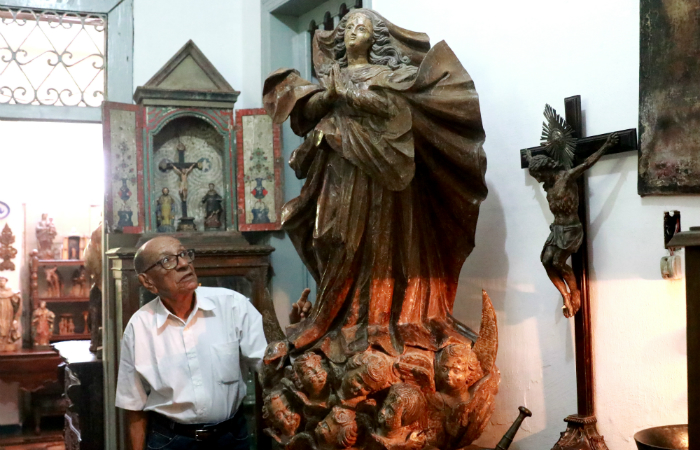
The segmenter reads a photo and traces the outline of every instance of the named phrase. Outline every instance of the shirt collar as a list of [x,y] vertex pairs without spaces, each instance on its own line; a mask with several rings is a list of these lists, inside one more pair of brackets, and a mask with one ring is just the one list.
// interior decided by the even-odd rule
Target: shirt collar
[[[156,319],[156,325],[158,329],[166,323],[168,317],[171,315],[176,318],[164,305],[160,297],[158,297],[155,313]],[[205,311],[211,311],[216,307],[215,303],[210,299],[200,294],[199,295],[195,289],[195,307],[193,310],[192,315],[198,309]],[[178,317],[177,320],[181,320]]]

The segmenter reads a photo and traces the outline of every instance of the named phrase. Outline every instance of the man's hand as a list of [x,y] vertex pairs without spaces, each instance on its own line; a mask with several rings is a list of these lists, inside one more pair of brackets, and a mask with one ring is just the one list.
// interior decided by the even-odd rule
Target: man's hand
[[306,318],[308,313],[311,308],[312,304],[308,299],[310,292],[310,288],[306,288],[302,293],[298,301],[292,305],[292,310],[289,315],[290,324],[295,324]]

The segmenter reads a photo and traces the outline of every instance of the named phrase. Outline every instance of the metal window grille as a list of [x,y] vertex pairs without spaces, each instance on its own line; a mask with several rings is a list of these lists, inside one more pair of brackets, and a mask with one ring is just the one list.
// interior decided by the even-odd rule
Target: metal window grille
[[107,16],[102,14],[82,14],[67,12],[0,7],[0,103],[11,104],[98,107],[104,101],[106,70],[106,30]]

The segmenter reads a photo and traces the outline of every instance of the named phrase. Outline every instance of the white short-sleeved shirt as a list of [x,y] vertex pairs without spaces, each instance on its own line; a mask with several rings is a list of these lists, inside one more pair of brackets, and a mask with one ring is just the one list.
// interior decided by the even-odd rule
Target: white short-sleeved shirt
[[195,307],[185,322],[167,310],[159,297],[140,308],[131,318],[123,334],[115,403],[117,407],[132,410],[155,411],[179,423],[218,423],[233,416],[246,394],[246,385],[241,376],[239,354],[250,365],[256,365],[263,356],[266,345],[262,323],[262,317],[245,296],[231,290],[220,288],[198,287],[195,292]]

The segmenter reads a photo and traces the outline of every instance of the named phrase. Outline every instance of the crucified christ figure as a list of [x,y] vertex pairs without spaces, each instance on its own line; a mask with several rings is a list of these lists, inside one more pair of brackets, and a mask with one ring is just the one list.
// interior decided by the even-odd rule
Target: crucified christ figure
[[181,169],[175,165],[171,163],[170,168],[180,177],[179,190],[179,194],[182,202],[185,203],[187,199],[188,187],[188,175],[196,168],[201,169],[201,162],[197,162],[191,164],[188,166]]
[[580,307],[580,293],[573,270],[566,262],[569,257],[578,250],[583,241],[583,228],[578,215],[579,198],[577,180],[585,171],[598,161],[607,150],[618,143],[619,137],[614,132],[598,150],[579,165],[567,170],[562,164],[545,155],[532,156],[530,151],[526,152],[529,165],[529,174],[542,184],[546,192],[550,210],[554,216],[554,221],[550,226],[551,233],[547,239],[541,254],[541,261],[551,281],[560,292],[564,301],[563,312],[567,318],[574,316]]

